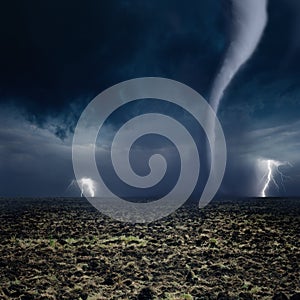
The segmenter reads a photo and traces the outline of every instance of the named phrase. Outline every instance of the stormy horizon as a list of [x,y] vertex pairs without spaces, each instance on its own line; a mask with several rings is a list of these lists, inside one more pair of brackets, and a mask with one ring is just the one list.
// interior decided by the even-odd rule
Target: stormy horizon
[[[16,7],[11,3],[4,4],[1,13],[0,86],[1,148],[0,176],[1,182],[0,197],[28,197],[79,196],[83,188],[68,188],[75,178],[72,163],[72,141],[77,121],[87,104],[99,93],[120,82],[134,78],[147,77],[158,77],[169,78],[183,83],[197,91],[216,111],[224,132],[227,148],[227,165],[218,196],[249,197],[296,197],[300,195],[300,174],[299,143],[300,138],[299,103],[299,8],[295,1],[277,1],[259,1],[256,7],[249,2],[250,7],[240,6],[233,1],[192,1],[189,5],[174,1],[143,3],[136,1],[121,1],[117,3],[102,3],[91,1],[82,6],[79,2],[53,2],[22,4]],[[169,155],[170,179],[165,181],[154,194],[164,194],[167,187],[176,181],[175,172],[180,166],[173,160],[176,150],[164,140],[155,141],[150,138],[144,140],[146,154],[139,151],[141,147],[137,142],[135,151],[136,165],[132,168],[141,176],[146,176],[150,170],[146,160],[156,151]],[[105,138],[100,147],[98,161],[104,161],[106,145],[114,129],[131,116],[144,110],[146,105],[141,102],[123,109],[123,114],[114,114],[103,130]],[[197,133],[192,120],[183,112],[171,109],[172,116],[181,116],[191,128],[203,154],[206,146],[201,127]],[[199,197],[208,177],[204,158],[204,172],[191,197]],[[134,192],[123,192],[122,197],[141,197]],[[151,110],[162,109],[160,104],[153,101]],[[122,184],[116,181],[117,189],[122,190]],[[255,23],[252,15],[246,11],[255,13]],[[268,180],[270,167],[273,172]],[[265,189],[266,179],[269,183]]]

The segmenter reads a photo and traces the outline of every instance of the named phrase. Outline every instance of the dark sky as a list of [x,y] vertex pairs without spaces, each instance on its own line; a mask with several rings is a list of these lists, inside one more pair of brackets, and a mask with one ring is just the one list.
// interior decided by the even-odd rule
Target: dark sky
[[[67,187],[74,178],[71,153],[73,131],[82,110],[95,96],[107,88],[122,81],[138,77],[165,77],[184,83],[199,92],[205,99],[209,99],[212,84],[217,74],[230,41],[231,9],[229,0],[174,0],[64,1],[53,0],[49,1],[7,1],[1,3],[0,14],[0,196],[67,196],[78,195],[79,190]],[[267,195],[274,196],[300,196],[300,6],[297,0],[270,0],[268,6],[268,22],[262,38],[255,52],[234,78],[224,95],[218,115],[224,130],[228,149],[227,167],[220,193],[225,195],[244,196],[259,196],[265,179],[266,166],[260,161],[270,159],[286,163],[279,167],[284,176],[274,174],[279,183],[278,190],[272,182]],[[175,180],[170,178],[166,186]]]

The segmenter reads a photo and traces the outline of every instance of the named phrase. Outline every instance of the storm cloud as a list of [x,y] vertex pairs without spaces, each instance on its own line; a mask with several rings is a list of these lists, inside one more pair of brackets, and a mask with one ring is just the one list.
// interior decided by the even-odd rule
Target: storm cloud
[[[0,196],[46,196],[81,195],[77,188],[65,190],[74,178],[71,157],[71,147],[74,128],[84,107],[100,92],[116,83],[136,77],[155,76],[170,78],[187,84],[207,99],[230,42],[230,12],[227,1],[210,0],[172,1],[89,1],[84,3],[77,1],[60,1],[56,0],[14,4],[10,2],[2,3],[0,11],[0,34],[1,38],[0,59]],[[288,177],[285,190],[272,191],[272,195],[295,196],[300,194],[299,183],[300,165],[299,152],[300,70],[299,47],[299,11],[294,1],[271,0],[268,5],[268,20],[263,37],[252,57],[240,70],[227,89],[218,113],[225,133],[228,150],[228,159],[225,177],[220,192],[225,195],[254,196],[259,194],[259,173],[256,162],[260,157],[290,161],[293,166],[283,169]]]

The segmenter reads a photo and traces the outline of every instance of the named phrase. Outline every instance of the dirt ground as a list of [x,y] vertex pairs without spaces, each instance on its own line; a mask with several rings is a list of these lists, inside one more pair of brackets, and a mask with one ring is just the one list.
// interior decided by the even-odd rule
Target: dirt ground
[[300,199],[247,199],[214,201],[202,210],[190,206],[186,206],[164,219],[146,225],[134,225],[115,221],[103,215],[92,207],[85,199],[54,199],[0,199],[0,299],[86,299],[90,300],[103,299],[224,299],[300,299],[300,235]]

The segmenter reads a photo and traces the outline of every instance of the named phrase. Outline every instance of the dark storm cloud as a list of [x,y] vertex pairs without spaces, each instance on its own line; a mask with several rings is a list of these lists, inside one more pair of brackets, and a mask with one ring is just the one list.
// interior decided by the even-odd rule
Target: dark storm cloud
[[[49,115],[64,114],[69,108],[70,103],[75,101],[81,109],[91,96],[113,83],[112,73],[133,57],[138,49],[145,25],[139,14],[135,15],[130,11],[123,10],[117,3],[96,1],[88,2],[84,5],[78,1],[48,1],[38,2],[20,3],[18,7],[11,3],[6,3],[1,10],[0,26],[2,41],[0,60],[1,68],[0,74],[1,90],[0,100],[5,102],[12,99],[28,111],[28,118],[40,125],[44,123],[45,117]],[[75,113],[74,120],[79,115]]]
[[[182,82],[192,87],[208,99],[212,83],[221,63],[229,41],[227,29],[231,21],[229,1],[210,0],[166,1],[155,0],[151,1],[55,1],[35,1],[14,3],[10,1],[0,4],[0,34],[1,38],[0,57],[0,142],[0,163],[1,195],[63,195],[65,188],[74,177],[71,159],[71,141],[74,127],[83,108],[98,93],[118,82],[136,77],[151,76],[168,77]],[[263,38],[251,59],[244,65],[226,91],[220,108],[220,118],[225,132],[228,148],[228,162],[222,192],[229,195],[257,195],[258,169],[256,163],[259,157],[291,161],[294,167],[285,169],[292,180],[286,182],[288,195],[299,195],[299,158],[300,60],[299,18],[300,10],[297,0],[270,0],[268,7],[269,19]]]
[[[34,1],[29,3],[21,3],[17,6],[10,2],[2,4],[0,20],[0,33],[2,41],[0,57],[0,85],[1,89],[0,100],[5,102],[11,99],[24,107],[33,121],[41,125],[44,121],[44,116],[64,113],[72,102],[78,103],[78,112],[94,96],[104,89],[122,80],[143,76],[165,76],[195,84],[204,91],[218,63],[218,58],[224,47],[223,20],[218,1],[192,1],[194,9],[179,1],[86,1],[83,5],[82,1]],[[58,135],[64,137],[65,133],[58,129]],[[74,119],[79,116],[75,112]]]
[[22,117],[20,113],[15,111],[11,108],[2,108],[0,115],[1,120],[0,137],[1,142],[0,147],[0,183],[1,181],[0,190],[1,196],[60,196],[65,195],[66,187],[74,177],[72,168],[71,157],[71,140],[62,142],[58,137],[51,133],[49,129],[42,129],[30,123]]
[[287,53],[286,57],[284,58],[283,63],[285,67],[291,67],[294,61],[298,60],[299,62],[300,56],[300,5],[299,1],[295,0],[287,0],[286,2],[289,7],[291,12],[291,16],[292,28],[289,38],[288,46],[289,50]]

